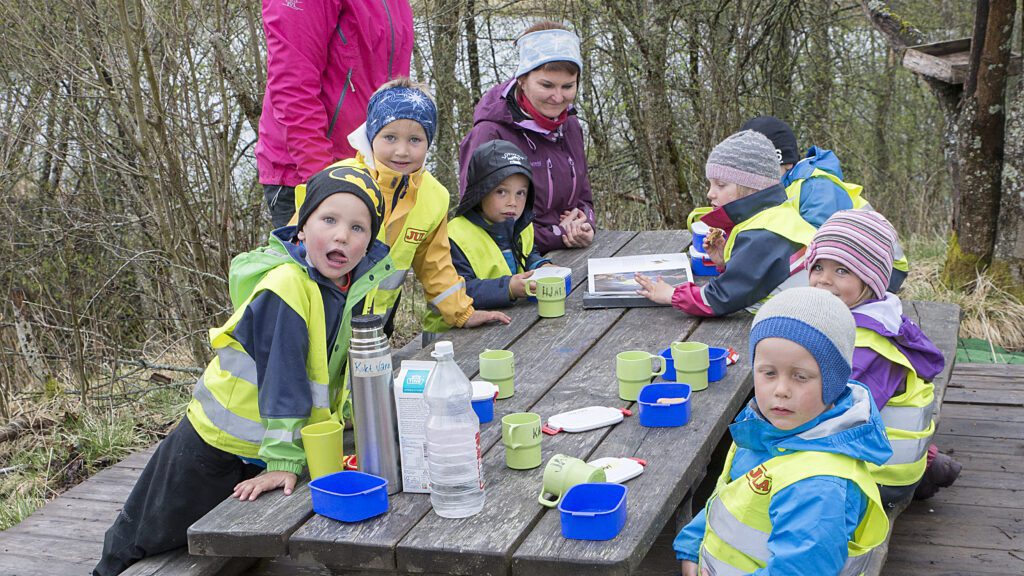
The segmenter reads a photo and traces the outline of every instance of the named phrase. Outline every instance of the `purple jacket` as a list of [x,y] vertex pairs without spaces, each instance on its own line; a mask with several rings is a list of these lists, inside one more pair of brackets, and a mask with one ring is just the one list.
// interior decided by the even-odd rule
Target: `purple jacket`
[[588,175],[582,130],[579,122],[571,110],[568,120],[555,132],[547,132],[529,120],[515,123],[505,97],[511,97],[514,78],[491,88],[481,99],[475,109],[473,127],[460,144],[459,156],[460,172],[460,196],[464,191],[469,161],[478,146],[490,140],[502,139],[513,143],[525,153],[531,164],[535,194],[534,215],[535,243],[541,253],[565,247],[561,238],[563,234],[558,225],[562,212],[576,208],[582,210],[596,230],[591,189]]
[[[892,293],[886,293],[884,300],[868,300],[852,309],[857,327],[871,330],[889,339],[906,357],[921,378],[930,381],[943,370],[945,361],[942,353],[913,321],[902,314],[902,305],[900,299]],[[869,348],[856,347],[854,352],[851,378],[865,384],[869,389],[877,407],[881,409],[893,397],[905,390],[906,368],[891,362]]]

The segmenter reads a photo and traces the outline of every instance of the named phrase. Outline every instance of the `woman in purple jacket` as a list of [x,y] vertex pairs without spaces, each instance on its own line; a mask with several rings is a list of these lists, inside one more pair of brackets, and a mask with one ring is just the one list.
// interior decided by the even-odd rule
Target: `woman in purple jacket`
[[559,23],[541,22],[528,28],[516,42],[519,52],[519,62],[515,77],[491,88],[476,105],[473,128],[460,144],[460,182],[466,182],[466,171],[474,151],[483,143],[497,139],[510,141],[528,156],[534,176],[535,198],[534,226],[536,246],[541,253],[560,248],[589,246],[593,241],[595,226],[592,197],[585,156],[582,131],[573,106],[582,67],[579,38]]

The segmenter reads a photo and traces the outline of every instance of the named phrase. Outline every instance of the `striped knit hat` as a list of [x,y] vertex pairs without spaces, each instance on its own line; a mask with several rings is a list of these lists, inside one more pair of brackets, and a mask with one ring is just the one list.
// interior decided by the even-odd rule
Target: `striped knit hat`
[[841,263],[865,283],[879,300],[884,297],[892,271],[897,234],[891,224],[880,214],[874,211],[854,210],[844,210],[835,213],[821,226],[808,247],[807,261],[812,267],[818,259],[829,259]]
[[733,183],[759,191],[780,183],[779,166],[775,147],[769,139],[761,133],[751,130],[745,130],[733,134],[714,147],[708,157],[706,165],[706,178]]

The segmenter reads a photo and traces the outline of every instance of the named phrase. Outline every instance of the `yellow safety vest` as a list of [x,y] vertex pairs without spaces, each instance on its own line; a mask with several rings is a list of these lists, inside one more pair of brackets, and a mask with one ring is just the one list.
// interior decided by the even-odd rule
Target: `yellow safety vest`
[[848,559],[839,575],[846,576],[862,574],[870,560],[870,551],[887,538],[888,522],[877,488],[863,461],[835,453],[802,451],[772,458],[732,482],[729,475],[737,448],[735,442],[731,447],[714,493],[706,506],[706,528],[700,551],[700,566],[716,576],[730,576],[750,573],[767,566],[769,558],[768,543],[772,528],[769,512],[770,500],[784,488],[807,478],[824,475],[844,478],[854,482],[868,498],[867,508],[848,546]]
[[[816,231],[814,227],[801,218],[797,209],[787,202],[759,212],[750,218],[735,225],[727,239],[724,251],[724,259],[728,264],[737,237],[743,232],[750,230],[767,230],[805,247],[810,243]],[[790,263],[790,276],[767,296],[747,309],[750,313],[756,313],[758,309],[774,295],[788,288],[802,286],[807,286],[807,274],[803,267],[806,257],[805,253],[797,260]]]
[[249,458],[260,458],[258,452],[266,437],[290,444],[300,439],[299,429],[281,429],[275,419],[262,419],[259,411],[256,362],[233,336],[233,331],[251,301],[265,290],[272,291],[307,323],[308,347],[305,378],[310,390],[313,405],[307,423],[315,423],[333,418],[342,421],[350,410],[349,393],[344,377],[351,330],[352,310],[379,282],[390,274],[393,268],[390,258],[385,257],[353,283],[348,292],[339,332],[328,360],[324,306],[318,285],[309,278],[307,270],[295,263],[285,263],[270,270],[256,286],[252,293],[223,326],[209,330],[211,345],[216,354],[197,383],[187,410],[187,416],[199,435],[210,445],[228,452]]
[[[412,263],[421,241],[440,225],[447,216],[450,198],[447,189],[428,172],[424,172],[417,194],[415,203],[406,217],[402,227],[390,246],[390,256],[396,271],[368,295],[363,312],[381,315],[386,321],[390,316],[402,290],[406,276],[412,267]],[[387,190],[395,191],[381,184],[381,192],[385,194],[386,220],[390,219],[392,198]],[[348,158],[330,166],[348,165],[366,169],[366,164],[357,158]],[[445,331],[450,327],[441,320],[441,326],[436,326],[433,322],[425,321],[424,330],[435,332]],[[296,207],[300,207],[305,195],[305,184],[296,187],[295,194]],[[388,226],[386,221],[381,226],[377,239],[387,244]],[[448,294],[442,294],[440,300]]]
[[[448,234],[451,241],[455,242],[469,261],[477,279],[494,279],[522,272],[521,263],[515,272],[511,271],[501,250],[486,231],[470,221],[464,215],[455,218],[448,223]],[[533,251],[534,241],[534,232],[533,225],[529,224],[520,234],[524,256],[529,254]]]
[[[808,178],[823,177],[828,179],[845,191],[851,200],[853,209],[874,211],[874,207],[862,196],[863,186],[845,182],[829,172],[815,168]],[[785,190],[790,203],[799,210],[802,185],[806,179],[801,179],[791,182]],[[909,269],[909,264],[901,245],[896,242],[893,267],[897,270],[907,273]]]
[[874,331],[857,327],[855,346],[870,349],[892,362],[906,368],[906,390],[902,394],[892,397],[880,411],[893,452],[892,457],[881,467],[869,463],[868,468],[877,484],[890,486],[909,486],[920,480],[924,473],[927,463],[927,450],[935,430],[933,415],[934,405],[934,384],[920,378],[906,356],[888,339]]

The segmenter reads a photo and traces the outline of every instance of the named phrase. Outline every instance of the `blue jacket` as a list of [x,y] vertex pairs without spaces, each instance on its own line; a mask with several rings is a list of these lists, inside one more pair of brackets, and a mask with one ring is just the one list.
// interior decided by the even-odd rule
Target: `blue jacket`
[[[838,574],[847,558],[847,544],[859,523],[867,504],[867,498],[852,481],[832,476],[816,476],[796,483],[780,491],[771,501],[769,512],[773,527],[768,546],[771,556],[766,568],[753,574],[778,576],[783,575]],[[770,424],[759,412],[753,399],[729,428],[737,448],[729,478],[735,480],[785,450],[810,450],[842,454],[877,464],[884,463],[892,454],[882,421],[867,389],[855,381],[850,381],[847,388],[832,407],[816,418],[793,430],[781,430]],[[701,511],[678,535],[673,544],[679,560],[697,561],[706,523],[705,511]],[[824,437],[805,440],[798,435],[820,426]],[[837,503],[843,503],[842,513]]]
[[[261,416],[276,418],[307,418],[311,407],[309,394],[296,394],[293,387],[280,384],[289,382],[306,389],[306,373],[307,347],[309,341],[306,322],[273,291],[263,291],[251,301],[232,334],[256,363]],[[285,226],[272,232],[282,242],[295,262],[305,267],[312,282],[317,283],[323,300],[328,344],[334,343],[341,323],[347,295],[330,280],[322,276],[307,260],[304,245],[290,242],[295,233],[295,226]],[[387,246],[376,239],[352,273],[353,282],[389,254]],[[333,351],[328,345],[328,359]],[[265,382],[276,384],[265,387]]]
[[814,170],[819,169],[829,173],[843,181],[843,175],[839,160],[832,151],[812,146],[808,151],[806,157],[791,168],[782,178],[782,183],[785,188],[797,180],[806,179],[802,186],[799,209],[802,218],[815,227],[819,227],[835,212],[852,208],[853,204],[847,192],[825,177],[810,177]]

